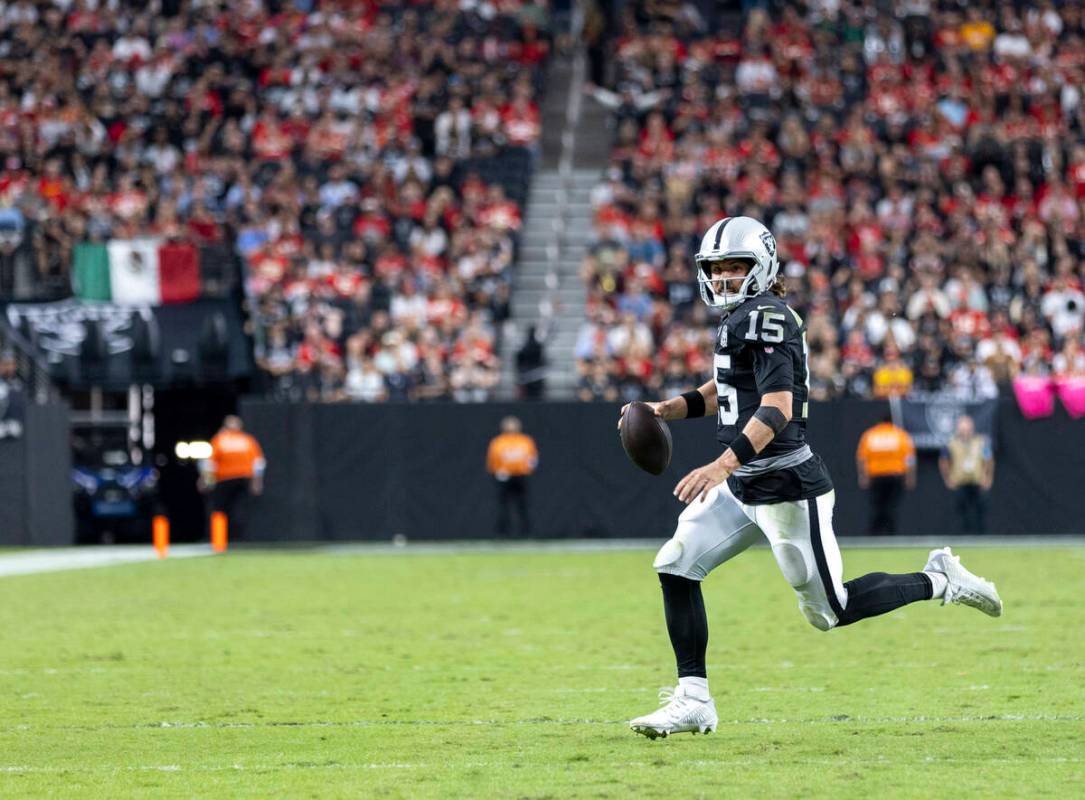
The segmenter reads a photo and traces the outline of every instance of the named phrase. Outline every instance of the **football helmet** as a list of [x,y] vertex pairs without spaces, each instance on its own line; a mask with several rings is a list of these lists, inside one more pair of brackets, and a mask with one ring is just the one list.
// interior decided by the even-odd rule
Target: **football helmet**
[[[698,282],[702,299],[710,308],[731,309],[748,298],[767,292],[776,281],[779,270],[776,241],[765,225],[750,216],[724,217],[712,225],[705,234],[695,258]],[[728,259],[742,259],[752,262],[753,266],[745,276],[713,280],[711,273],[711,263]],[[713,283],[722,283],[722,290],[716,291]]]

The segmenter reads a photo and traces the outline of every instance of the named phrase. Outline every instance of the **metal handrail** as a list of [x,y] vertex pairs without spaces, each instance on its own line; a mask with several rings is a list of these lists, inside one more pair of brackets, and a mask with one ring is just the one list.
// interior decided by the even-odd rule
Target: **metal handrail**
[[[574,2],[572,6],[571,39],[576,43],[572,65],[572,74],[561,141],[561,153],[558,165],[559,183],[557,193],[558,212],[552,222],[554,239],[547,247],[547,259],[546,292],[539,308],[539,321],[543,343],[548,340],[553,329],[555,310],[560,303],[559,294],[563,280],[569,278],[561,272],[562,258],[569,245],[567,229],[568,211],[567,203],[571,192],[575,146],[575,133],[581,117],[583,86],[585,78],[585,54],[581,38],[585,16],[582,2]],[[547,389],[547,398],[554,399],[553,389]]]

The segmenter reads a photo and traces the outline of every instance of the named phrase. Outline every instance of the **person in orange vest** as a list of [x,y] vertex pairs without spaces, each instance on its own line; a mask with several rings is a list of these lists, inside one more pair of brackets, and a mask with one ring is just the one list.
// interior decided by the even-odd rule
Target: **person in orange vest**
[[915,489],[916,464],[914,443],[908,433],[892,423],[888,413],[879,423],[864,432],[857,448],[856,457],[860,488],[869,491],[870,507],[870,533],[893,534],[897,532],[897,515],[903,491]]
[[487,471],[494,476],[498,490],[498,509],[497,532],[502,538],[510,533],[510,506],[515,505],[519,514],[521,535],[527,537],[531,531],[527,498],[527,480],[538,465],[538,452],[535,441],[529,435],[522,433],[520,420],[514,416],[508,416],[501,421],[501,433],[490,441],[487,456]]
[[263,491],[263,479],[266,463],[262,449],[254,437],[243,431],[242,419],[235,415],[229,415],[224,419],[222,427],[211,441],[212,455],[203,464],[199,487],[201,491],[211,491],[211,512],[220,511],[226,514],[233,538],[240,533],[241,527],[233,512],[239,500],[248,493],[258,497]]

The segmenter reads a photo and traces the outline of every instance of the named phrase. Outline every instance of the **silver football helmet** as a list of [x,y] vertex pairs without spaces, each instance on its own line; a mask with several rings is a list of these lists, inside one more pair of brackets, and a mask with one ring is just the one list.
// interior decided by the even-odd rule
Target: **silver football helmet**
[[[698,283],[702,299],[709,307],[727,310],[749,298],[767,292],[776,281],[779,270],[776,242],[770,231],[761,222],[749,217],[740,216],[723,218],[712,225],[705,234],[695,258]],[[753,266],[745,276],[713,280],[711,273],[711,263],[728,259],[741,259],[751,261]],[[719,291],[713,284],[723,284]]]

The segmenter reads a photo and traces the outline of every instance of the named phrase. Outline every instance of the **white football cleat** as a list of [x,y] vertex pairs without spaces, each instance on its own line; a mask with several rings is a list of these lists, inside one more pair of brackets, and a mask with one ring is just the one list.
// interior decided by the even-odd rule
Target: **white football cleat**
[[951,603],[966,605],[975,608],[992,617],[1001,616],[1003,606],[998,593],[993,583],[968,571],[960,562],[960,557],[953,554],[949,547],[931,550],[924,570],[940,572],[947,577],[947,585],[942,604]]
[[629,723],[632,730],[651,739],[664,738],[673,733],[690,732],[694,734],[715,732],[718,724],[718,716],[712,698],[704,701],[687,694],[683,686],[679,685],[673,690],[666,688],[659,692],[662,707],[653,713],[634,719]]

